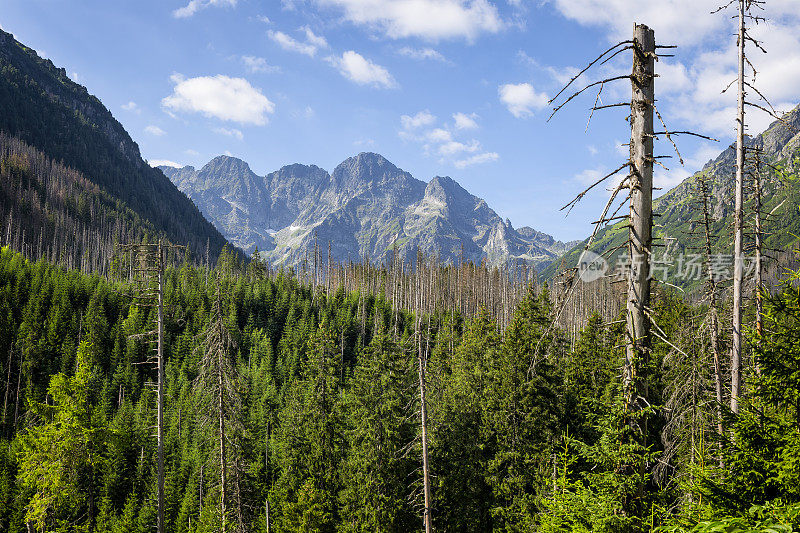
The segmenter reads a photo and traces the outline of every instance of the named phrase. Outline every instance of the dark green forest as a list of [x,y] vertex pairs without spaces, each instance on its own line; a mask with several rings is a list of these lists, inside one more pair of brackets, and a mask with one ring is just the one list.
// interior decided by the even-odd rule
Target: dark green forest
[[[269,273],[263,263],[224,253],[214,270],[179,261],[165,273],[165,524],[167,532],[221,531],[220,418],[224,419],[226,529],[232,531],[411,531],[423,529],[418,357],[425,361],[433,527],[440,531],[739,531],[790,531],[800,525],[800,291],[791,283],[765,301],[764,335],[752,337],[740,412],[717,419],[703,310],[661,290],[654,293],[654,318],[669,341],[655,340],[646,371],[650,405],[643,425],[633,424],[622,400],[620,377],[624,324],[591,316],[574,343],[552,326],[553,307],[547,287],[531,287],[503,331],[485,309],[468,316],[445,309],[421,316],[395,309],[384,297],[300,284],[290,271]],[[0,531],[151,531],[156,520],[156,463],[154,369],[144,364],[151,346],[135,336],[152,328],[152,309],[136,305],[124,276],[99,277],[24,258],[4,247],[0,256],[0,347],[3,385],[2,438],[0,442]],[[224,409],[216,409],[214,375],[225,379]],[[217,345],[225,358],[208,358]]]

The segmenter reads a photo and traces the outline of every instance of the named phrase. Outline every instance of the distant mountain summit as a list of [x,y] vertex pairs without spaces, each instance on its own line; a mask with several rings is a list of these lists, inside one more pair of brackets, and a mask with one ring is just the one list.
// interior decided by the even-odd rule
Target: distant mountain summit
[[216,157],[201,169],[159,167],[187,195],[230,241],[249,253],[257,249],[272,263],[296,265],[312,254],[315,237],[317,245],[326,255],[329,244],[334,258],[340,260],[368,258],[372,261],[386,260],[396,248],[403,259],[412,259],[418,249],[427,254],[435,254],[443,261],[457,262],[461,259],[498,265],[518,260],[543,268],[574,244],[560,242],[530,228],[515,229],[488,206],[484,200],[471,194],[450,177],[435,177],[428,183],[418,180],[377,153],[361,153],[342,162],[330,174],[317,166],[289,165],[262,177],[255,175],[244,161],[226,156]]

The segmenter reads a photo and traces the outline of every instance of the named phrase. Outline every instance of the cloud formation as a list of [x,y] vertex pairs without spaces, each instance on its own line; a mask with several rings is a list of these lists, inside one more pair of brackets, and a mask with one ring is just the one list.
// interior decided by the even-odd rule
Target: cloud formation
[[478,115],[474,113],[468,114],[460,112],[453,114],[454,124],[455,129],[460,130],[465,130],[478,129],[478,125],[476,121]]
[[328,62],[335,66],[344,77],[360,85],[367,85],[380,88],[396,88],[398,84],[387,69],[365,58],[356,52],[351,50],[343,53],[341,57],[329,57]]
[[303,26],[298,31],[302,32],[304,36],[304,40],[298,40],[283,32],[272,30],[268,31],[269,38],[286,50],[303,54],[313,58],[319,50],[328,48],[328,44],[325,38],[314,33],[309,26]]
[[237,3],[237,0],[190,0],[186,6],[177,9],[173,11],[173,16],[176,18],[187,18],[192,16],[199,11],[212,6],[219,7],[235,7]]
[[531,116],[535,111],[545,108],[548,104],[548,98],[546,94],[535,91],[533,87],[530,83],[522,83],[518,84],[507,84],[499,86],[498,93],[501,101],[516,118],[523,118]]
[[166,134],[164,130],[157,126],[153,125],[148,125],[145,129],[144,131],[149,134],[155,136],[162,136]]
[[447,62],[447,59],[440,53],[436,50],[431,48],[414,48],[406,46],[399,49],[398,53],[403,56],[418,60],[429,60],[441,62]]
[[400,120],[401,128],[397,134],[404,140],[420,143],[425,153],[439,157],[442,163],[449,162],[459,169],[472,165],[494,161],[500,158],[496,152],[485,152],[480,142],[476,139],[460,140],[457,135],[469,129],[477,129],[476,114],[457,113],[453,114],[454,122],[452,126],[442,125],[437,125],[438,119],[428,111],[424,110],[412,115],[401,115]]
[[241,59],[246,69],[251,73],[275,73],[280,72],[280,67],[270,65],[265,58],[252,56],[242,56]]
[[177,168],[182,168],[183,166],[182,164],[169,160],[156,159],[152,159],[147,161],[150,166],[154,168],[161,166],[165,166]]
[[243,134],[240,130],[233,128],[224,128],[220,127],[215,129],[212,131],[219,134],[235,138],[239,140],[243,140]]
[[162,106],[169,111],[178,112],[200,113],[205,116],[243,124],[263,125],[267,123],[269,114],[274,113],[275,105],[256,88],[243,78],[232,78],[224,75],[208,76],[185,79],[180,75],[175,75],[171,78],[175,86],[171,95],[162,99]]
[[353,23],[366,26],[384,33],[388,38],[397,39],[414,37],[432,41],[458,38],[473,40],[482,33],[496,33],[505,26],[495,6],[487,0],[317,0],[319,4],[338,8],[343,11],[345,19]]

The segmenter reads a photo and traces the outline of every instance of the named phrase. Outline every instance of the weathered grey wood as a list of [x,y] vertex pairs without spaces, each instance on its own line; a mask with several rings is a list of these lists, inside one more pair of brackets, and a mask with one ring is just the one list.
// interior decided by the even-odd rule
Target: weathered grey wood
[[647,396],[641,374],[650,351],[650,336],[649,319],[646,314],[650,301],[650,260],[652,237],[653,141],[654,66],[655,58],[655,42],[653,30],[644,25],[637,24],[634,28],[634,42],[632,85],[630,162],[631,160],[629,248],[630,270],[628,274],[627,317],[627,344],[623,380],[625,399],[628,409],[633,411],[638,410],[638,396]]
[[157,389],[157,438],[158,460],[158,504],[157,527],[158,533],[164,533],[164,486],[165,482],[164,471],[163,442],[164,381],[163,323],[163,289],[164,259],[161,241],[159,241],[157,253],[158,268],[157,313],[157,370],[158,374]]
[[[753,170],[754,174],[755,198],[755,280],[756,320],[756,332],[760,341],[763,331],[763,300],[762,296],[763,282],[762,264],[763,260],[762,251],[763,243],[761,210],[763,201],[762,200],[761,163],[761,156],[760,152],[755,152],[756,157]],[[756,371],[759,375],[761,371],[760,365],[756,364]]]
[[730,405],[732,412],[738,413],[738,404],[741,382],[742,326],[743,251],[743,205],[744,145],[745,113],[744,109],[745,87],[745,0],[739,0],[738,28],[738,77],[736,167],[734,233],[734,264],[732,320],[731,375],[731,400]]
[[[424,506],[424,515],[423,513],[425,532],[428,533],[432,532],[431,515],[431,495],[429,469],[427,428],[426,381],[426,356],[423,352],[421,329],[422,327],[421,310],[422,306],[421,301],[417,308],[418,361],[419,367],[420,410],[421,418],[421,429],[423,472]],[[421,290],[418,290],[418,301],[421,300]]]
[[721,356],[719,338],[719,318],[717,310],[717,284],[711,262],[712,248],[710,229],[710,216],[708,204],[708,192],[705,178],[700,179],[705,235],[705,250],[707,269],[707,275],[709,295],[709,313],[711,344],[714,368],[716,403],[717,431],[719,435],[723,435],[722,405],[723,401],[722,386]]

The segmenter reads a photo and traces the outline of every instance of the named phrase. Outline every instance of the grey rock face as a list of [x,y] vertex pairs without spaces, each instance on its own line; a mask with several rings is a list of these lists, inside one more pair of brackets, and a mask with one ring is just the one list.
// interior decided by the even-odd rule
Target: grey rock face
[[205,215],[235,244],[251,254],[257,248],[265,258],[277,264],[298,265],[305,259],[311,260],[315,243],[323,257],[330,251],[335,260],[359,260],[366,257],[375,262],[389,259],[395,248],[405,260],[414,259],[417,249],[427,254],[435,254],[444,262],[485,261],[493,265],[522,261],[540,268],[551,262],[573,244],[558,242],[550,236],[526,227],[515,230],[509,221],[504,220],[481,199],[471,194],[450,177],[435,177],[427,184],[395,166],[379,154],[362,153],[344,161],[329,174],[319,167],[296,164],[284,167],[263,177],[256,176],[245,162],[231,157],[219,156],[198,171],[192,167],[177,168],[161,167],[165,174],[198,205]]

